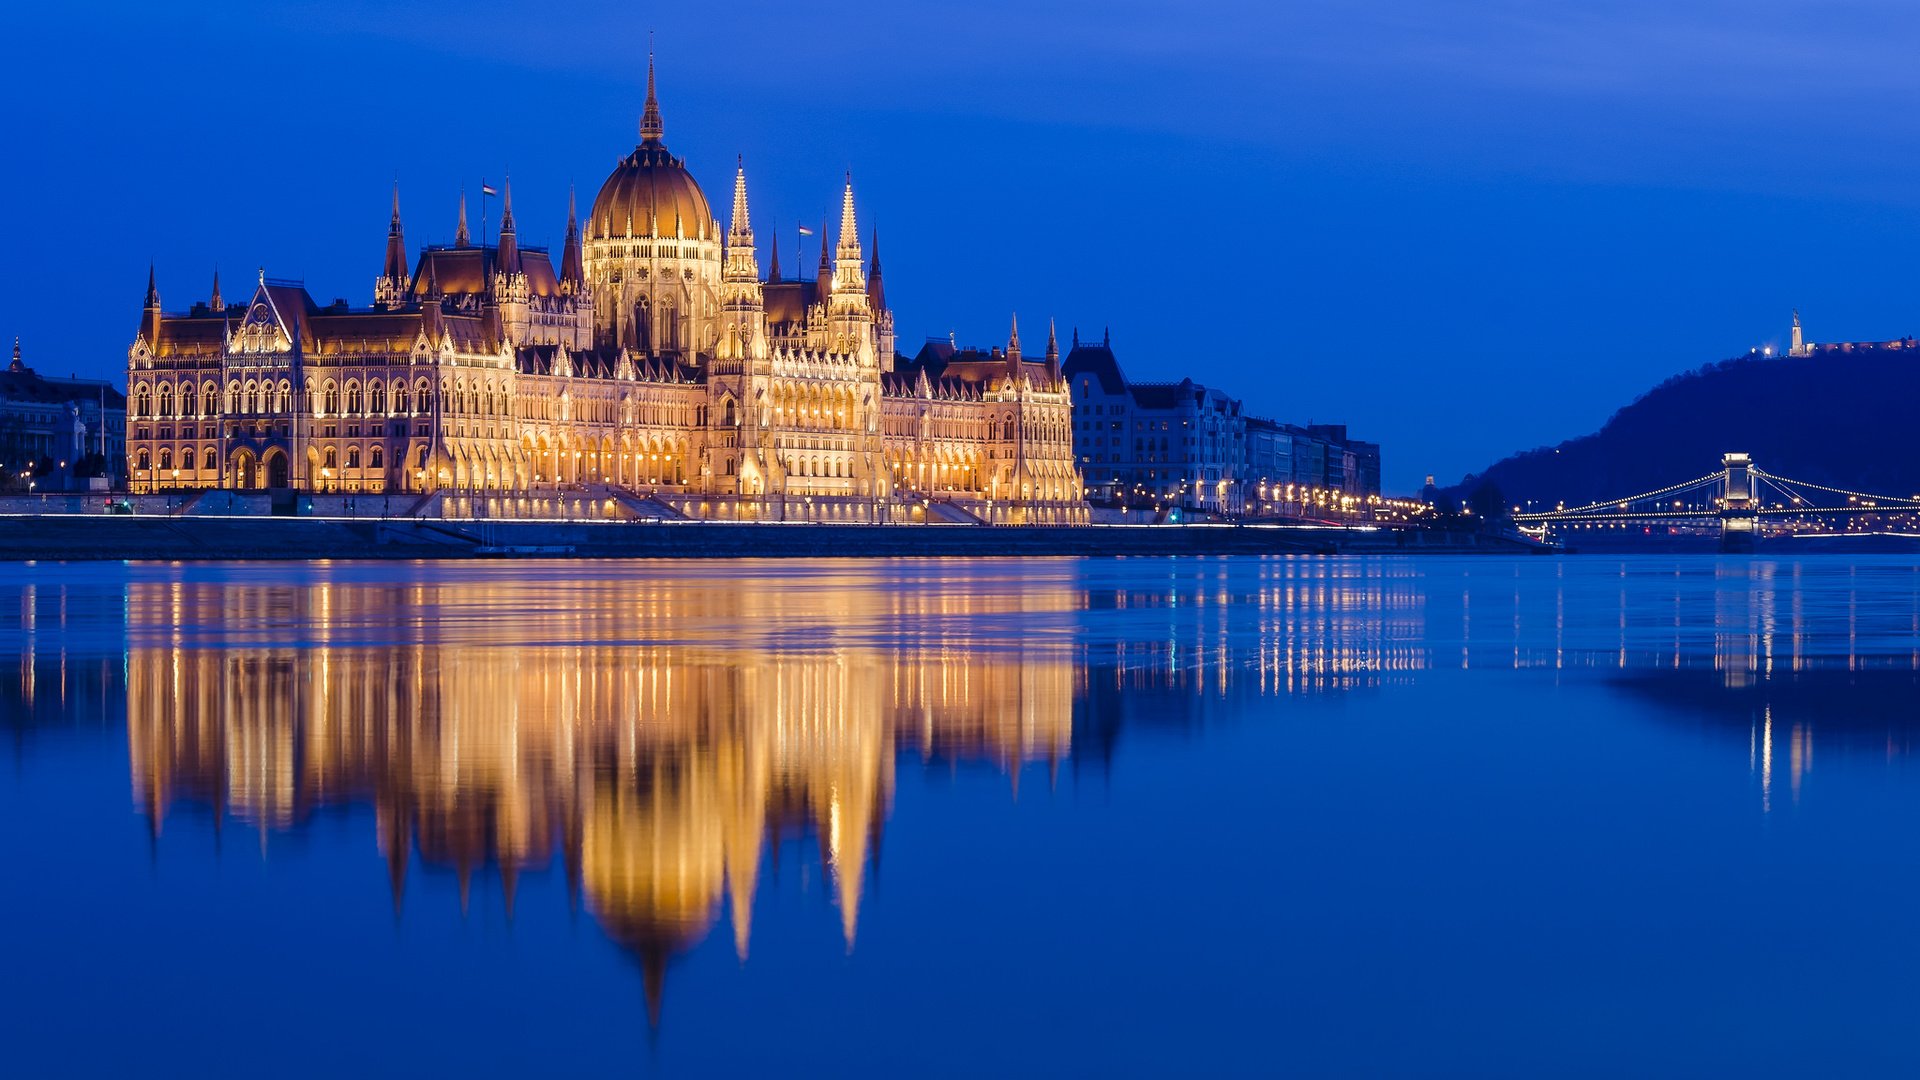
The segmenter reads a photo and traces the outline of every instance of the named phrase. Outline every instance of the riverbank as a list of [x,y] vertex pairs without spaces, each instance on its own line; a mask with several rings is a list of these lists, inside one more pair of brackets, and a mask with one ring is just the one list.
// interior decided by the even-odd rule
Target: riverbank
[[387,519],[161,517],[51,514],[0,517],[0,561],[559,557],[705,558],[710,557],[1117,556],[1268,554],[1513,553],[1545,551],[1508,538],[1470,532],[1303,526],[1136,525],[1059,527],[1015,527],[604,521],[486,521]]

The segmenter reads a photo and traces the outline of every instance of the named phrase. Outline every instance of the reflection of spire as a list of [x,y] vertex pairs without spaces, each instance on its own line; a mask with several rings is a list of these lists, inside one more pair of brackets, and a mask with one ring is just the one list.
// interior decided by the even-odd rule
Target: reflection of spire
[[[1064,654],[956,657],[941,650],[863,654],[853,666],[807,654],[755,654],[715,667],[708,652],[685,646],[650,647],[645,653],[589,646],[454,650],[429,639],[407,664],[359,650],[136,648],[127,654],[128,743],[136,801],[156,835],[170,803],[185,800],[221,808],[269,833],[304,828],[318,806],[370,804],[397,919],[403,910],[411,861],[458,874],[461,911],[470,908],[473,879],[499,871],[509,916],[516,917],[518,879],[531,871],[563,864],[570,895],[642,967],[652,1016],[658,1020],[668,967],[729,919],[737,954],[749,956],[761,860],[780,853],[771,838],[804,830],[816,836],[848,948],[876,879],[880,837],[894,785],[895,739],[909,733],[923,754],[1008,762],[1067,752],[1072,723],[1075,667]],[[128,593],[129,625],[169,625],[180,616],[216,623],[263,609],[245,587],[230,591],[218,606],[183,613],[167,592],[137,587]],[[341,586],[327,589],[327,618],[397,618],[387,593]],[[770,600],[729,590],[687,597],[692,611],[758,619],[774,611]],[[630,715],[615,707],[635,677],[663,688],[645,739],[631,742]],[[354,721],[355,702],[398,702],[389,723],[373,728]],[[855,618],[872,599],[856,589],[827,601],[831,614]],[[549,691],[562,679],[587,691],[557,702]],[[581,639],[599,633],[589,608],[576,615]]]

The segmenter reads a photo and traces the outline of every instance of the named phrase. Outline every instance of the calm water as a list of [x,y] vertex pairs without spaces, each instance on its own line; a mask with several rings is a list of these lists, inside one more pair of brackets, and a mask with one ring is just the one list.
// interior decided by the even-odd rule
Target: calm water
[[1920,767],[1920,564],[1911,559],[1323,559],[37,566],[0,571],[0,711],[0,1050],[5,1074],[436,1075],[573,1068],[644,1074],[1526,1074],[1904,1073],[1920,1068],[1911,1022],[1920,1006]]

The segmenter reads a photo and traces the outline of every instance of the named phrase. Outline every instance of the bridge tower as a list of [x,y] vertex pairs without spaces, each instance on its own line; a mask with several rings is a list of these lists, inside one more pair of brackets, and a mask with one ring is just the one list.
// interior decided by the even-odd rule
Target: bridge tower
[[1721,547],[1723,552],[1749,552],[1754,550],[1758,536],[1758,507],[1755,499],[1750,454],[1729,452],[1723,456],[1723,501],[1719,516],[1722,528]]

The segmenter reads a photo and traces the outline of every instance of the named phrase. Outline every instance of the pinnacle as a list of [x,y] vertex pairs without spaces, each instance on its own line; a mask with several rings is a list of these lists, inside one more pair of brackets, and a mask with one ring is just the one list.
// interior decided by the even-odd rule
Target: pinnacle
[[641,125],[641,140],[643,145],[660,145],[663,134],[663,125],[656,93],[655,66],[650,32],[647,93]]

